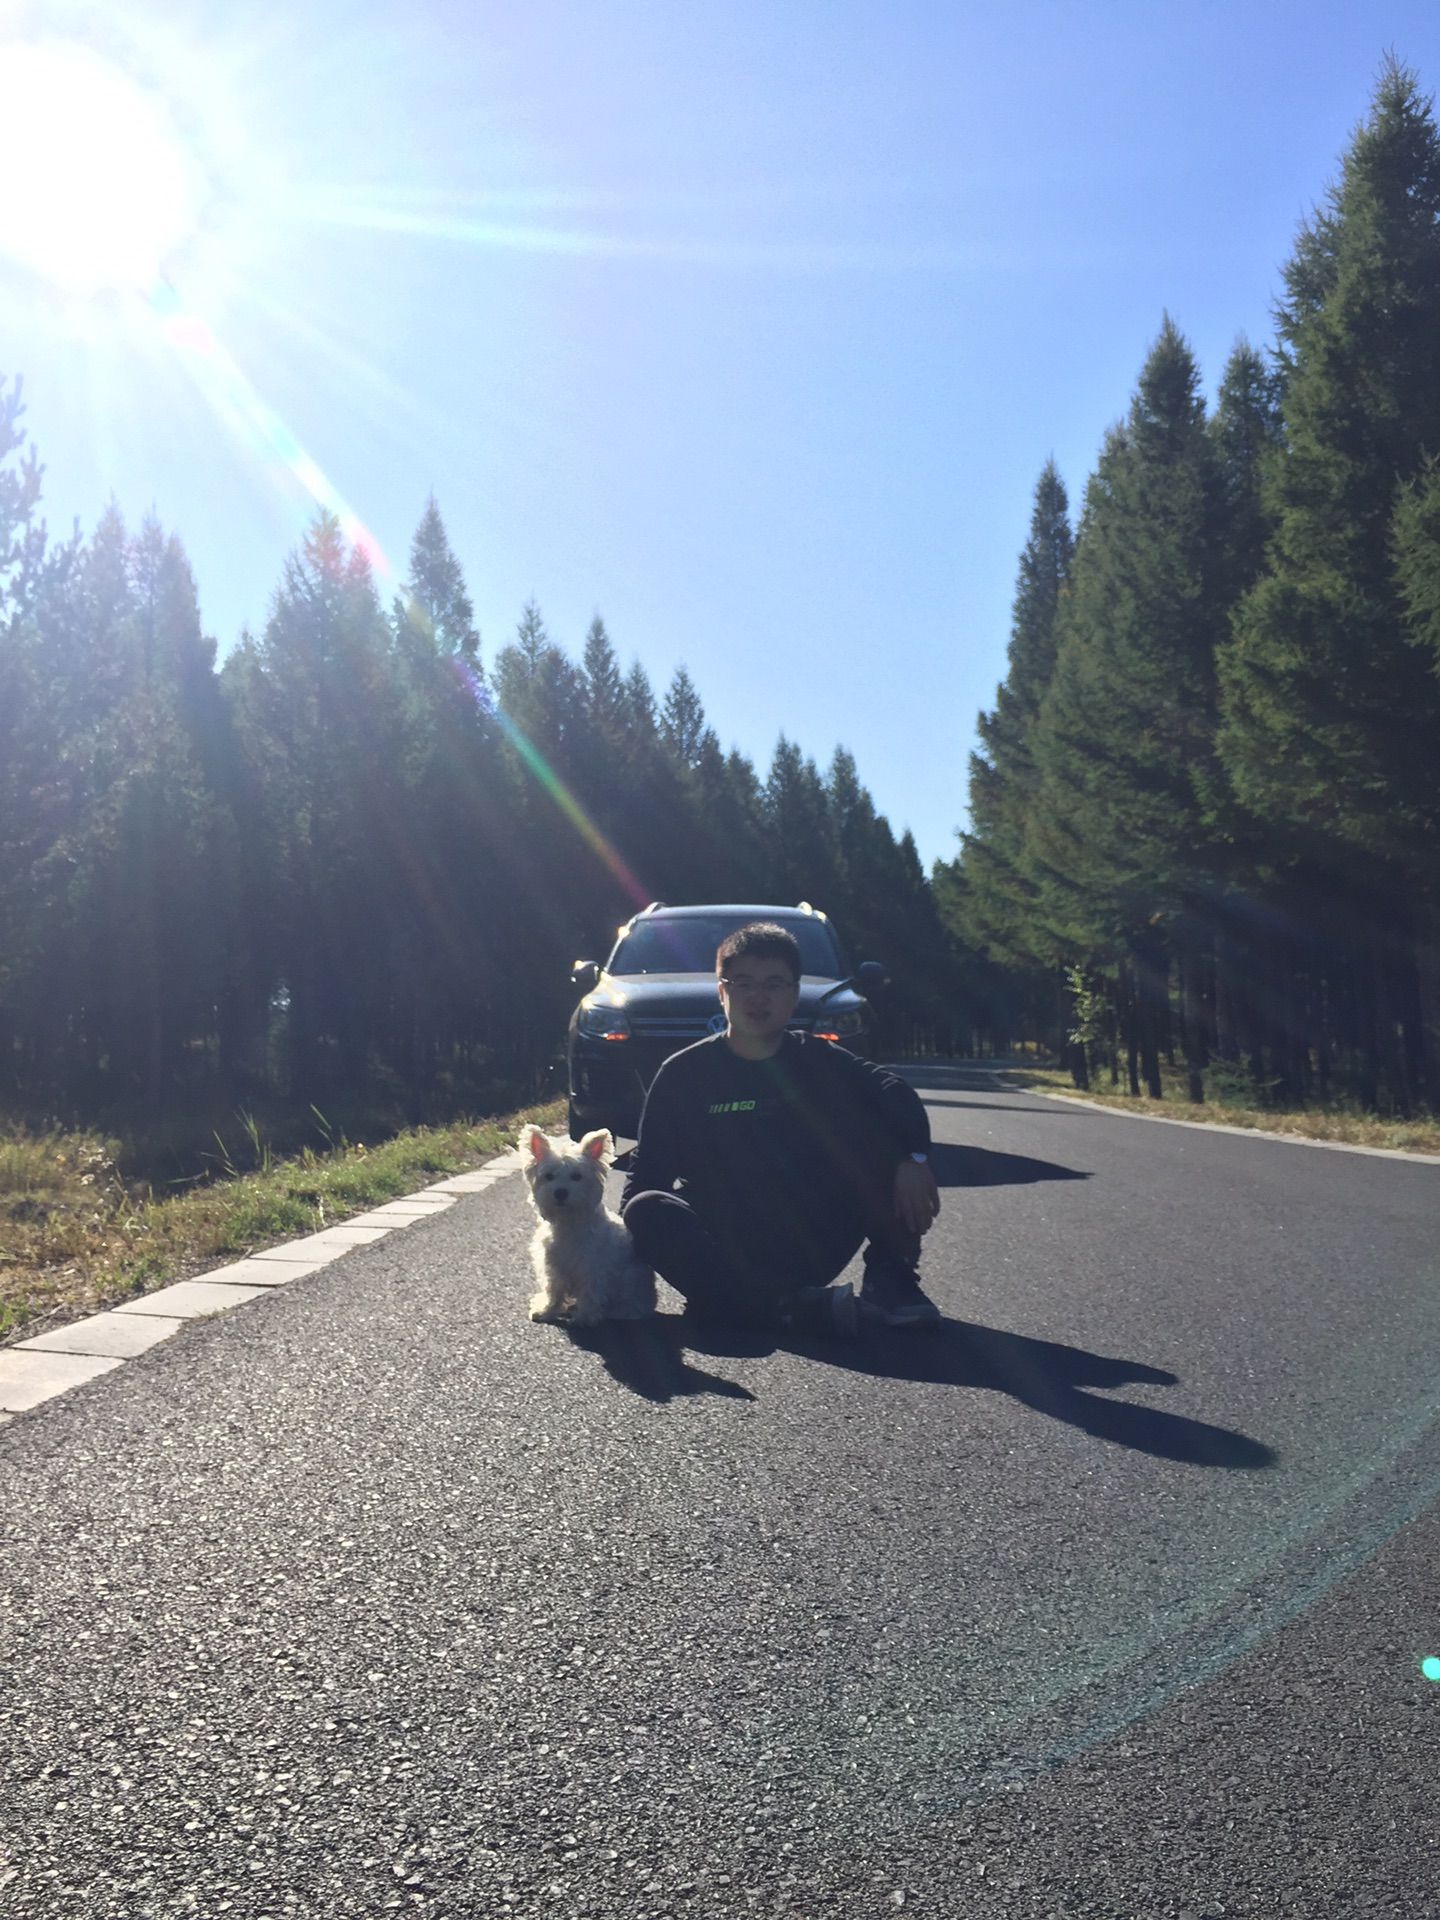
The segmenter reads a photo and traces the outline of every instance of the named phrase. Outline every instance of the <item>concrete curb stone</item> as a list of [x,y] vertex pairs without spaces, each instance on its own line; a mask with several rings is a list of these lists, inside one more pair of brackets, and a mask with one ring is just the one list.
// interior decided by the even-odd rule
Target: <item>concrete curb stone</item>
[[24,1343],[15,1351],[34,1352],[56,1352],[123,1359],[134,1357],[172,1335],[185,1323],[180,1317],[146,1316],[107,1311],[46,1333]]
[[120,1358],[12,1349],[0,1352],[0,1409],[10,1413],[27,1411],[58,1395],[114,1369],[124,1363]]
[[258,1286],[216,1282],[201,1277],[172,1284],[113,1309],[116,1313],[142,1317],[155,1315],[179,1317],[183,1320],[204,1317],[258,1296],[265,1290]]

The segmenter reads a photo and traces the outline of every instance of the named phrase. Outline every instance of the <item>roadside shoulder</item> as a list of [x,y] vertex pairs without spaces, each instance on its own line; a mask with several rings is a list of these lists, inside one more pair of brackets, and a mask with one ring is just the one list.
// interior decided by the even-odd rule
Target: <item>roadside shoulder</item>
[[1122,1105],[1111,1105],[1103,1101],[1026,1086],[1013,1079],[1006,1079],[1003,1069],[993,1070],[997,1087],[1039,1099],[1052,1100],[1093,1112],[1135,1121],[1179,1127],[1206,1133],[1219,1133],[1279,1142],[1300,1147],[1315,1148],[1440,1166],[1440,1155],[1408,1149],[1375,1147],[1359,1143],[1313,1139],[1300,1134],[1256,1127],[1243,1127],[1217,1121],[1195,1121],[1157,1114],[1138,1112]]

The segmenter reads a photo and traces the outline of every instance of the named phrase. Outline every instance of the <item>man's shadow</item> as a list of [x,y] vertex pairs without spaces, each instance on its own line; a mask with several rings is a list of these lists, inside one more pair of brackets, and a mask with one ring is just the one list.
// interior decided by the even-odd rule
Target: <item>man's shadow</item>
[[574,1343],[599,1355],[614,1380],[656,1403],[704,1392],[750,1401],[756,1397],[747,1387],[688,1363],[687,1350],[710,1357],[763,1358],[779,1349],[872,1377],[1005,1393],[1037,1412],[1109,1442],[1162,1458],[1214,1468],[1256,1470],[1276,1465],[1276,1452],[1249,1436],[1187,1417],[1098,1395],[1128,1385],[1173,1386],[1177,1375],[1145,1364],[948,1318],[935,1328],[917,1330],[863,1329],[853,1342],[713,1326],[686,1314],[661,1313],[636,1323],[613,1323],[569,1333]]
[[1050,1119],[1071,1119],[1084,1117],[1084,1111],[1071,1108],[1022,1108],[997,1099],[969,1100],[934,1094],[924,1088],[924,1102],[927,1108],[964,1108],[992,1112],[1020,1111],[1035,1117]]
[[933,1143],[929,1151],[930,1164],[938,1185],[943,1188],[961,1188],[1033,1183],[1043,1181],[1082,1181],[1091,1178],[1089,1173],[1029,1156],[1010,1154],[959,1143]]
[[1112,1443],[1161,1458],[1216,1468],[1258,1470],[1278,1464],[1274,1450],[1247,1435],[1177,1414],[1099,1395],[1129,1385],[1174,1386],[1179,1376],[1165,1369],[946,1317],[932,1330],[878,1330],[849,1343],[787,1340],[785,1346],[851,1371],[882,1377],[1005,1393],[1038,1413]]

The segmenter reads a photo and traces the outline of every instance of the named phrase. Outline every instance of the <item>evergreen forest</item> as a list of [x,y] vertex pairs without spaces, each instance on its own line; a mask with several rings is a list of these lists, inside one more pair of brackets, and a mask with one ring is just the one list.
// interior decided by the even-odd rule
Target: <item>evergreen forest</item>
[[910,835],[895,836],[843,747],[824,770],[782,733],[767,769],[721,743],[683,666],[658,696],[638,660],[624,667],[600,617],[572,654],[530,604],[505,644],[483,654],[466,585],[433,498],[389,604],[364,553],[322,512],[285,565],[264,627],[219,658],[180,539],[113,506],[88,536],[49,538],[18,378],[0,383],[0,1105],[77,1122],[273,1096],[303,1106],[367,1091],[413,1119],[540,1092],[559,1059],[577,957],[603,958],[619,923],[649,900],[813,901],[833,916],[854,959],[879,959],[893,976],[880,1013],[888,1052],[976,1053],[1024,1039],[1064,1050],[1079,1085],[1104,1076],[1159,1098],[1162,1060],[1181,1063],[1194,1100],[1246,1087],[1276,1105],[1336,1099],[1395,1114],[1440,1110],[1440,136],[1413,73],[1390,60],[1331,189],[1295,238],[1268,348],[1237,343],[1210,404],[1184,333],[1166,317],[1074,517],[1054,464],[1040,472],[1015,598],[1007,668],[969,767],[969,823],[956,857],[925,874]]
[[1062,1038],[1079,1085],[1101,1075],[1158,1098],[1165,1055],[1182,1064],[1192,1100],[1243,1084],[1276,1106],[1338,1099],[1399,1116],[1440,1108],[1440,146],[1432,105],[1409,70],[1389,59],[1332,187],[1299,233],[1284,272],[1272,349],[1236,344],[1211,407],[1182,331],[1166,317],[1123,418],[1108,432],[1075,521],[1054,464],[1041,471],[1016,592],[1007,670],[970,765],[970,820],[959,857],[934,875],[946,924],[1003,974],[1036,1027]]
[[0,1080],[10,1110],[80,1120],[209,1111],[268,1093],[293,1107],[354,1112],[355,1100],[416,1120],[551,1089],[573,1000],[572,962],[606,956],[620,922],[652,899],[799,902],[824,906],[858,958],[879,958],[896,976],[883,1010],[891,1046],[956,1047],[950,949],[912,838],[893,835],[843,748],[824,773],[782,734],[768,770],[723,747],[683,666],[659,699],[638,661],[624,670],[598,616],[573,660],[527,605],[512,639],[485,662],[465,583],[433,499],[414,534],[407,580],[385,608],[370,563],[323,512],[284,567],[263,633],[244,637],[222,662],[202,628],[194,578],[179,540],[151,521],[132,533],[113,505],[89,537],[52,545],[38,516],[42,468],[25,440],[19,380],[0,390]]

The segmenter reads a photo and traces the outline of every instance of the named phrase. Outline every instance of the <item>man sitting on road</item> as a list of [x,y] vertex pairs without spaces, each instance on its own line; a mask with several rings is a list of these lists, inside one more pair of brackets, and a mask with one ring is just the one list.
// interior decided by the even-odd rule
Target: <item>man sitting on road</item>
[[[639,1253],[702,1317],[755,1326],[792,1326],[853,1336],[862,1317],[890,1326],[932,1325],[941,1317],[916,1278],[921,1239],[939,1212],[938,1190],[929,1162],[929,1116],[907,1083],[826,1040],[787,1031],[799,999],[800,949],[794,937],[778,925],[757,923],[729,935],[717,951],[717,976],[727,1030],[678,1052],[663,1064],[648,1093],[621,1211]],[[831,1286],[863,1242],[867,1242],[860,1300],[849,1285]]]

